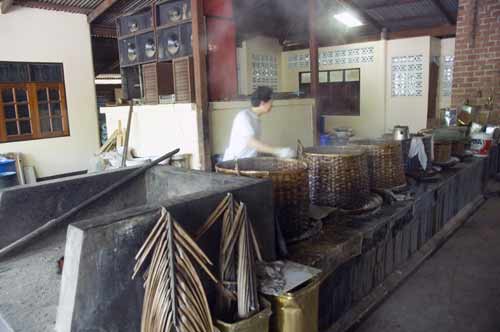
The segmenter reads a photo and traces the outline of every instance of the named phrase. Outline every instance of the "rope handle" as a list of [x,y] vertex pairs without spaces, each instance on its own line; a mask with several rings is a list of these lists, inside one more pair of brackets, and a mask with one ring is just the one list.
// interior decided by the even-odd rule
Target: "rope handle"
[[298,139],[297,142],[297,157],[299,160],[303,160],[304,158],[304,147],[300,139]]
[[237,176],[241,176],[240,170],[239,167],[238,159],[235,159],[235,169]]

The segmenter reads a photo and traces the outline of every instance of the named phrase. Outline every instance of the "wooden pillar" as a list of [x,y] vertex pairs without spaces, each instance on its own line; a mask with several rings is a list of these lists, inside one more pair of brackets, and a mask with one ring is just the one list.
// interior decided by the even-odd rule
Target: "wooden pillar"
[[317,18],[317,0],[309,0],[309,44],[310,56],[311,78],[311,92],[312,96],[315,100],[315,105],[313,109],[313,114],[312,118],[313,124],[314,145],[319,145],[320,125],[319,102],[319,64],[318,43],[316,30]]
[[5,0],[1,1],[1,12],[2,14],[6,14],[10,9],[13,6],[14,0]]
[[201,167],[204,170],[209,171],[212,169],[211,156],[211,148],[209,132],[208,94],[207,75],[207,42],[203,4],[203,0],[191,0],[192,22],[192,41],[195,83],[195,96],[197,113],[198,145]]

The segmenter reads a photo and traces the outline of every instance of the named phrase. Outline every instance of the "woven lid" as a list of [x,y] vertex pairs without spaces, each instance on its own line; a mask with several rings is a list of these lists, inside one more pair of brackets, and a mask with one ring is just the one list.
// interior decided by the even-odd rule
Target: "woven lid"
[[366,153],[366,150],[360,147],[348,146],[319,146],[317,147],[313,147],[305,148],[303,152],[307,155],[322,155],[339,156],[343,156],[347,157],[352,156],[360,156]]
[[349,143],[353,145],[366,146],[371,146],[390,145],[397,145],[401,144],[400,141],[396,141],[392,139],[378,138],[380,139],[354,139],[349,142]]
[[254,172],[277,173],[281,173],[285,171],[302,171],[307,169],[307,164],[303,162],[293,159],[264,158],[247,158],[222,162],[217,164],[215,169],[222,170],[230,170],[232,171],[237,170],[240,172],[249,173]]

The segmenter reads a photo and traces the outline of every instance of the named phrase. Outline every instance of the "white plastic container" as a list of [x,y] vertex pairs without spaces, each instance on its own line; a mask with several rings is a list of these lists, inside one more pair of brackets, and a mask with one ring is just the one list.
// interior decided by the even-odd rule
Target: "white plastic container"
[[471,136],[471,151],[473,152],[475,156],[480,157],[488,157],[490,148],[491,148],[492,144],[492,135],[484,133],[476,133]]

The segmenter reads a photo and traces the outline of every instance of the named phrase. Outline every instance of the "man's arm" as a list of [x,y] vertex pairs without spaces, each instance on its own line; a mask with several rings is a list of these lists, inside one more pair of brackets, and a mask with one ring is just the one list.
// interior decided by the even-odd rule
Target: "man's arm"
[[252,137],[248,139],[247,146],[256,150],[257,152],[271,154],[275,155],[277,154],[279,149],[266,144]]

